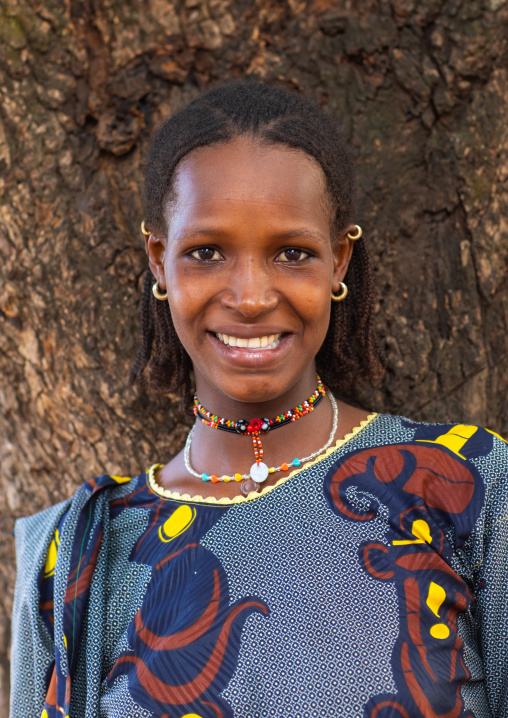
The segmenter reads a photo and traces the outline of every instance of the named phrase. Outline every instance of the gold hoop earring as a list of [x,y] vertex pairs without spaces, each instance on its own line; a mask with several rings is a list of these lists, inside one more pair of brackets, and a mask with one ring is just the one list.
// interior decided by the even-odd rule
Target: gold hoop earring
[[350,240],[355,241],[359,239],[362,235],[362,229],[359,225],[355,225],[356,230],[356,234],[353,234],[350,232],[347,233],[347,236]]
[[336,295],[332,292],[331,295],[331,299],[336,302],[339,302],[345,299],[348,293],[348,289],[345,283],[341,282],[339,284],[341,290],[340,294]]
[[145,221],[144,219],[141,223],[141,229],[142,233],[146,236],[148,236],[152,233],[146,229]]
[[157,281],[153,284],[152,289],[152,291],[155,298],[162,301],[167,300],[168,296],[167,289],[163,294],[160,289]]

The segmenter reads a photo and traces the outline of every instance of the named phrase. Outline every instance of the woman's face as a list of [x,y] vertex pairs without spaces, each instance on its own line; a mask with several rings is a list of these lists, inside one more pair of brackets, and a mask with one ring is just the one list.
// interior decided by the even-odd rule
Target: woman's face
[[151,237],[147,244],[151,268],[162,289],[167,287],[169,304],[177,334],[193,362],[199,398],[220,405],[220,396],[242,402],[263,403],[315,384],[314,359],[325,337],[330,319],[331,291],[338,291],[350,257],[352,245],[343,235],[332,244],[331,229],[331,211],[327,199],[324,174],[319,165],[302,151],[290,149],[282,145],[268,146],[249,138],[241,138],[226,144],[194,150],[181,162],[175,180],[175,198],[167,207],[168,238]]

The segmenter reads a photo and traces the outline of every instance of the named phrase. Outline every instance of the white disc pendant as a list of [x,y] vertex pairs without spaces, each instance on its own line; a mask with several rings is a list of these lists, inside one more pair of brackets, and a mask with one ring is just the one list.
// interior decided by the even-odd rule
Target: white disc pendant
[[255,463],[251,466],[250,471],[250,478],[257,483],[261,483],[265,481],[269,474],[269,469],[265,463],[261,462],[260,464]]

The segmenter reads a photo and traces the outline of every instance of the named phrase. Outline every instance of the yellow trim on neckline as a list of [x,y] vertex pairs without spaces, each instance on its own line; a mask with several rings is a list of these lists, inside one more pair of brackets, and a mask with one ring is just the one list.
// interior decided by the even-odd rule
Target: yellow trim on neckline
[[163,498],[169,500],[175,500],[190,503],[203,503],[217,505],[229,505],[241,503],[257,499],[268,494],[278,487],[285,483],[294,476],[318,463],[340,448],[347,443],[374,420],[380,413],[372,413],[356,427],[342,439],[337,440],[334,446],[330,447],[322,454],[312,461],[306,463],[294,470],[288,475],[280,478],[274,485],[265,486],[260,492],[252,491],[247,496],[239,495],[232,498],[226,497],[217,498],[215,497],[203,497],[200,495],[191,496],[187,493],[182,495],[178,492],[173,492],[168,489],[163,489],[155,480],[155,473],[165,465],[159,464],[153,464],[147,472],[147,485],[154,493]]

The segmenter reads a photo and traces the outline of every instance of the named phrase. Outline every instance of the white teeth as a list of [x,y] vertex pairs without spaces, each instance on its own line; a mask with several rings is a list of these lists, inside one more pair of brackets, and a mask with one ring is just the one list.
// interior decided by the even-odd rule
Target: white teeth
[[281,338],[281,334],[277,334],[251,338],[247,339],[230,336],[225,334],[217,333],[216,336],[221,342],[229,346],[234,347],[257,349],[274,349],[280,342]]

